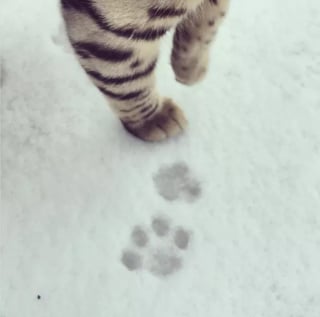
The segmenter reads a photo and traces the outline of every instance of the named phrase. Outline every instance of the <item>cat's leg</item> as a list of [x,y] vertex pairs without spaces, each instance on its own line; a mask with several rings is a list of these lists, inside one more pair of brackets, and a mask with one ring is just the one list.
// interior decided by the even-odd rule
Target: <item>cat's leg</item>
[[205,0],[194,13],[190,15],[177,26],[174,38],[174,45],[171,58],[171,62],[176,76],[176,80],[187,85],[191,85],[201,80],[205,75],[208,68],[209,58],[209,52],[210,46],[216,35],[219,27],[228,10],[229,0]]
[[[126,49],[112,47],[118,51],[113,56],[131,56],[125,63],[116,63],[109,67],[97,67],[97,61],[90,63],[81,61],[87,73],[101,92],[107,97],[108,102],[120,119],[125,128],[132,134],[146,141],[161,141],[174,136],[182,132],[187,123],[182,111],[175,104],[172,100],[159,95],[156,86],[155,73],[158,51],[158,46],[155,42],[151,45],[142,44],[138,42],[126,44]],[[106,49],[106,44],[102,44],[101,50]]]
[[[82,66],[96,86],[107,99],[112,108],[128,131],[141,139],[148,141],[160,141],[179,134],[186,127],[186,120],[181,110],[170,99],[161,97],[158,93],[156,87],[155,72],[159,49],[159,43],[161,38],[171,26],[165,25],[161,19],[151,19],[148,15],[154,14],[152,10],[128,11],[122,1],[116,2],[109,1],[104,11],[103,2],[100,7],[89,1],[79,1],[63,0],[64,13],[68,34]],[[140,28],[133,28],[129,25],[140,22]],[[116,7],[113,11],[108,8],[112,3]],[[146,22],[142,23],[144,18]]]

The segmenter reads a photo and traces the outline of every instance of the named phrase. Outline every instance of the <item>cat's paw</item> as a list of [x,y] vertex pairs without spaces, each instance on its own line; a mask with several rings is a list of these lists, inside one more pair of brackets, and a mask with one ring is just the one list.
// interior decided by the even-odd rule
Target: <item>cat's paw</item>
[[187,124],[187,121],[181,109],[170,99],[163,99],[163,105],[160,111],[158,112],[151,118],[141,124],[137,126],[131,126],[127,123],[123,123],[125,127],[130,133],[139,138],[145,141],[155,142],[164,140],[177,135],[181,133],[185,128]]
[[171,61],[172,67],[175,73],[176,79],[179,82],[185,85],[192,85],[197,83],[201,81],[205,76],[207,72],[208,68],[209,60],[208,53],[203,53],[202,56],[194,57],[189,57],[182,54],[180,55],[176,53],[172,54]]

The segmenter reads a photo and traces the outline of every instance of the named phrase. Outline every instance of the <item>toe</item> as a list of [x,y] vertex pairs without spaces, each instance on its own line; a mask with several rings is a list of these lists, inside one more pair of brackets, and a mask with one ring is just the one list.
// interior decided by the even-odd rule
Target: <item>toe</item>
[[167,135],[165,131],[159,126],[157,126],[153,124],[151,126],[151,124],[143,127],[137,132],[137,136],[142,139],[146,141],[154,142],[161,141],[165,140],[167,137]]

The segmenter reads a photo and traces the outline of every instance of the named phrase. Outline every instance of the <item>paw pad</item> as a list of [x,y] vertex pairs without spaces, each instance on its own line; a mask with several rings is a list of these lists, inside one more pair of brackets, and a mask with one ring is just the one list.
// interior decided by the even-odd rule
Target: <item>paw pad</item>
[[140,227],[135,227],[132,232],[131,237],[132,241],[139,247],[144,247],[147,245],[148,241],[148,237],[145,231]]
[[183,264],[183,254],[188,248],[190,243],[191,235],[189,231],[182,227],[172,228],[170,224],[170,221],[163,217],[157,217],[152,220],[149,231],[139,226],[132,229],[131,236],[131,241],[132,247],[123,251],[121,259],[122,264],[130,271],[134,271],[143,269],[148,271],[152,274],[159,277],[165,277],[173,274],[181,269]]

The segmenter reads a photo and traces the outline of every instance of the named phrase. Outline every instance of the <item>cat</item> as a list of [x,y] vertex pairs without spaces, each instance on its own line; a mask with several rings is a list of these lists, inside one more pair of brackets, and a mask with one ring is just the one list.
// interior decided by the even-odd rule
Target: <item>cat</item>
[[229,0],[61,0],[62,11],[68,36],[81,65],[93,82],[106,98],[126,129],[135,136],[146,141],[161,141],[178,134],[186,128],[187,121],[181,109],[170,99],[159,96],[156,88],[155,77],[155,72],[159,50],[160,39],[171,29],[175,27],[171,62],[177,81],[186,85],[191,85],[199,81],[205,76],[208,66],[210,46],[229,7]]

